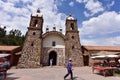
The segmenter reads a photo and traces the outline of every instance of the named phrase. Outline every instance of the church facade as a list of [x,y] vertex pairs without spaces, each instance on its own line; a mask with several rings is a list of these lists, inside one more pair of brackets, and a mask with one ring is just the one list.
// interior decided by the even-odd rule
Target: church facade
[[65,27],[66,31],[65,32],[65,36],[62,32],[62,29],[61,29],[58,31],[56,31],[56,27],[53,27],[53,29],[51,32],[47,26],[45,34],[44,32],[43,34],[43,29],[44,19],[39,9],[38,9],[35,15],[31,15],[30,23],[28,29],[27,34],[26,32],[26,37],[22,51],[22,52],[21,56],[19,60],[18,67],[25,68],[31,68],[43,66],[48,66],[50,65],[50,61],[52,58],[53,62],[53,65],[62,66],[64,66],[71,57],[74,65],[75,66],[83,66],[83,58],[81,46],[80,42],[79,33],[78,29],[77,20],[72,17],[72,15],[69,15],[66,19]]

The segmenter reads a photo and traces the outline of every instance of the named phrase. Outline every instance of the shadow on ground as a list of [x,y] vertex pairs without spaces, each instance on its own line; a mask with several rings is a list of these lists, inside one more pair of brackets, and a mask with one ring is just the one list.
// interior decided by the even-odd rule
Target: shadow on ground
[[[105,75],[107,75],[104,77],[110,77],[114,76],[113,73],[109,72],[108,71]],[[104,76],[102,72],[98,73],[94,73],[94,74]]]
[[[73,80],[77,80],[78,77],[73,77]],[[70,79],[64,79],[67,80],[72,80]]]
[[8,77],[4,80],[15,80],[19,78],[20,77]]
[[0,74],[0,80],[13,80],[20,78],[18,77],[9,77],[9,75],[15,74],[13,73],[7,73],[6,79],[4,79],[4,78],[3,74]]

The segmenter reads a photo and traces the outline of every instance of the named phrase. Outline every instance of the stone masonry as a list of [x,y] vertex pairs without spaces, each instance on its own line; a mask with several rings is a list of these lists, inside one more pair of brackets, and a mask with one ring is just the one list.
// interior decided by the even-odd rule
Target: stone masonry
[[83,56],[82,55],[80,42],[79,37],[79,33],[77,25],[77,20],[73,19],[68,20],[70,19],[66,19],[66,34],[65,35],[67,39],[66,42],[66,59],[71,58],[72,58],[74,65],[75,66],[83,66]]

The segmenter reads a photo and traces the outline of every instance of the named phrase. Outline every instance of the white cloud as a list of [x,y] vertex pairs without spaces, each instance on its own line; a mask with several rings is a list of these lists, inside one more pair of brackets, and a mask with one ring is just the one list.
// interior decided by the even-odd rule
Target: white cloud
[[74,2],[71,1],[69,4],[69,6],[73,7],[74,6]]
[[[36,0],[7,0],[7,2],[4,2],[0,0],[0,17],[1,17],[0,21],[0,25],[4,25],[7,26],[7,30],[16,29],[18,29],[22,31],[22,33],[24,33],[25,34],[27,30],[28,25],[29,27],[30,16],[32,12],[32,14],[35,13],[37,8],[41,8],[40,9],[43,14],[44,22],[44,26],[43,26],[45,30],[45,28],[48,24],[51,30],[51,28],[52,28],[55,23],[57,28],[57,30],[60,26],[64,29],[62,30],[65,31],[64,23],[66,15],[62,13],[58,13],[57,5],[54,0],[50,0],[48,3],[48,0],[40,0],[42,1]],[[21,7],[15,7],[15,5],[20,6],[23,6]],[[19,2],[19,5],[18,4]],[[6,17],[3,17],[4,16]]]
[[100,46],[119,46],[120,45],[119,40],[120,42],[120,36],[116,36],[116,37],[109,38],[99,39],[92,39],[86,40],[88,39],[82,39],[81,41],[82,45],[87,45]]
[[[36,0],[19,0],[22,1],[24,3],[33,2]],[[16,0],[16,1],[17,1],[18,0]]]
[[115,3],[115,1],[112,1],[111,3],[107,5],[107,8],[110,9]]
[[7,0],[7,2],[14,3],[16,3],[20,1],[21,0]]
[[85,6],[85,8],[89,11],[91,11],[86,13],[90,15],[88,16],[93,16],[95,14],[104,10],[104,8],[103,8],[101,3],[97,1],[95,2],[92,0],[90,0],[90,2],[89,0]]
[[54,2],[57,6],[61,6],[63,1],[66,1],[64,0],[54,0]]
[[104,10],[104,9],[101,2],[92,0],[90,0],[86,3],[85,8],[89,11],[91,12],[89,14],[93,15]]
[[84,15],[87,17],[92,16],[100,12],[104,11],[104,6],[103,8],[102,3],[97,0],[75,0],[80,3],[84,3],[85,5],[85,9],[86,7],[87,11],[84,11]]
[[85,11],[83,12],[86,17],[92,16],[94,14],[90,14]]
[[[118,43],[119,43],[120,39],[120,36],[117,34],[120,34],[120,25],[119,27],[120,23],[120,14],[113,11],[111,12],[106,12],[101,15],[97,16],[99,17],[94,17],[88,20],[83,22],[82,24],[82,28],[80,30],[81,34],[80,32],[80,35],[83,41],[83,44],[86,44],[87,41],[88,43],[87,42],[88,46],[90,44],[107,45],[114,45]],[[110,42],[112,43],[109,43]]]
[[[115,32],[115,31],[120,29],[119,25],[120,25],[119,21],[120,23],[120,19],[118,18],[120,18],[120,14],[117,13],[113,11],[111,12],[106,12],[101,15],[97,16],[99,17],[94,17],[88,20],[89,21],[85,21],[82,23],[83,29],[82,27],[82,31],[84,31],[88,30],[86,33],[83,34],[92,34],[97,33],[101,34],[106,33],[110,33]],[[89,27],[89,30],[88,29]]]
[[75,0],[80,3],[84,3],[90,0]]
[[82,0],[76,0],[77,2],[82,3]]

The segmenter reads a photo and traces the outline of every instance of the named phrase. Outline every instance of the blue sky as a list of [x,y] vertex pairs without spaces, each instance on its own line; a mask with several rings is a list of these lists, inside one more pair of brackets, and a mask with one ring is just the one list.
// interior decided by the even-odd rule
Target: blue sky
[[35,13],[37,8],[40,8],[42,15],[43,13],[44,22],[44,26],[43,30],[45,31],[45,28],[48,26],[52,31],[52,27],[55,25],[57,28],[58,30],[61,26],[63,28],[63,32],[65,32],[65,21],[67,16],[71,13],[75,19],[76,18],[78,21],[78,25],[79,29],[80,39],[82,45],[103,46],[120,46],[120,0],[0,0],[0,25],[2,26],[6,26],[8,31],[12,29],[17,29],[21,30],[23,34],[25,34],[29,25],[30,17],[31,13],[33,16],[34,14]]

